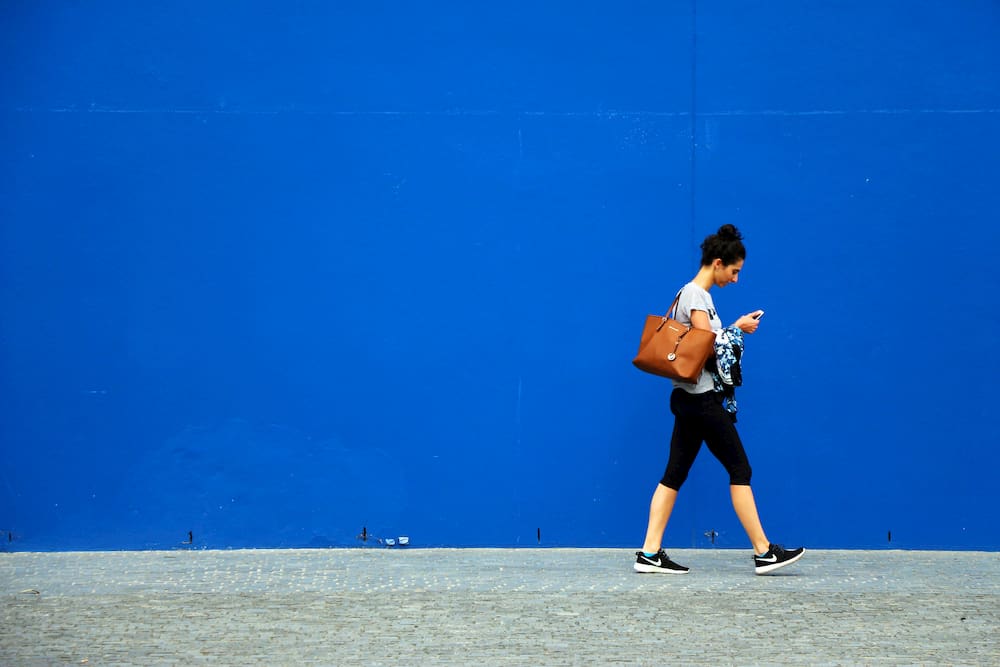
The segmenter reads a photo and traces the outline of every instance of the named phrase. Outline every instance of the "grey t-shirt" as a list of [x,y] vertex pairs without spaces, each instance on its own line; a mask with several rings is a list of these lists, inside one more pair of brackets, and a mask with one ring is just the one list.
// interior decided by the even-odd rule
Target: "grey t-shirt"
[[[685,326],[691,326],[691,310],[700,310],[707,313],[713,331],[718,332],[723,328],[721,320],[716,312],[713,300],[709,292],[692,282],[688,282],[682,289],[678,303],[675,319]],[[672,380],[674,387],[695,394],[714,390],[714,383],[710,372],[703,370],[696,384]]]

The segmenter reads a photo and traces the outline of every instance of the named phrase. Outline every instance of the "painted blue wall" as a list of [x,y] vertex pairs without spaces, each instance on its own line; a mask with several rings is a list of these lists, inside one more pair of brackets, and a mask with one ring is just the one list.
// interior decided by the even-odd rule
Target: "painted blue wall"
[[[742,227],[750,250],[741,283],[714,294],[725,320],[759,307],[768,312],[745,357],[740,426],[754,465],[758,502],[771,539],[818,547],[1000,548],[993,487],[1000,440],[993,402],[1000,232],[1000,12],[995,2],[855,2],[822,9],[791,2],[508,3],[484,8],[442,3],[173,3],[169,5],[15,1],[0,7],[0,393],[0,521],[9,549],[172,548],[193,534],[196,547],[353,545],[364,526],[372,537],[410,536],[414,545],[537,545],[631,546],[644,534],[648,499],[665,464],[670,424],[667,383],[630,367],[644,316],[665,310],[675,290],[696,272],[699,240],[726,221]],[[706,451],[683,492],[665,542],[679,546],[747,545],[729,504],[726,475]]]

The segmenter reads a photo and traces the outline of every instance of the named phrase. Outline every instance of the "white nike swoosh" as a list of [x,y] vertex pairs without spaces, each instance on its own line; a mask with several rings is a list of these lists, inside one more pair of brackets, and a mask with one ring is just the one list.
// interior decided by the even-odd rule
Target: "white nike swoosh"
[[656,566],[661,566],[661,562],[658,560],[654,560],[643,557],[644,560],[648,563],[652,564]]
[[769,562],[773,563],[778,561],[776,560],[778,560],[776,555],[772,555],[772,556],[768,558],[760,557],[757,558],[758,561]]

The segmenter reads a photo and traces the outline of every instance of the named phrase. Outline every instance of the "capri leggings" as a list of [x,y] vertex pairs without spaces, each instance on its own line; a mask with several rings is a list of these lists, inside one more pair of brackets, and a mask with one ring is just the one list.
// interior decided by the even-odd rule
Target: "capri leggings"
[[674,490],[679,490],[685,481],[704,441],[711,452],[723,465],[729,474],[731,485],[750,485],[751,467],[735,425],[732,415],[725,410],[717,393],[712,391],[694,395],[681,389],[674,389],[670,398],[670,408],[675,417],[667,466],[660,483]]

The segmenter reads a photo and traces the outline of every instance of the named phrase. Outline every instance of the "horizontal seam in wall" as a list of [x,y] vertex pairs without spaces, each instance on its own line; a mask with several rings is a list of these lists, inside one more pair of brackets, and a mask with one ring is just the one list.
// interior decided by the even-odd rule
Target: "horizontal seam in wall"
[[[593,111],[502,111],[480,110],[398,111],[377,110],[361,111],[298,109],[199,109],[155,108],[138,109],[95,107],[80,108],[70,107],[18,107],[4,111],[19,113],[68,113],[123,114],[254,115],[283,115],[288,114],[307,115],[354,116],[529,116],[596,117],[604,118],[644,116],[659,117],[687,117],[693,114],[689,111],[649,111],[637,110],[617,111],[613,110]],[[749,116],[812,116],[835,115],[895,115],[918,114],[1000,114],[1000,109],[837,109],[833,110],[744,110],[698,111],[698,116],[705,117]]]

